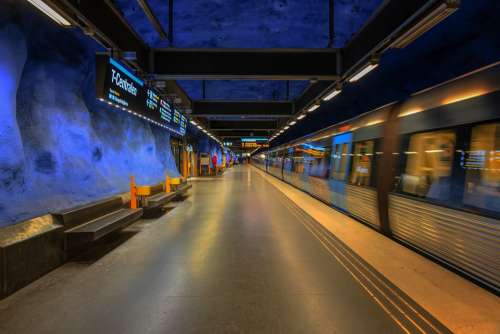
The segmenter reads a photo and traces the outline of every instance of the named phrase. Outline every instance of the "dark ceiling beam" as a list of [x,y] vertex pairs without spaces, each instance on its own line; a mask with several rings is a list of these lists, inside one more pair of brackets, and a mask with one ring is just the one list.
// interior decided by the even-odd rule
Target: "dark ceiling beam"
[[234,139],[244,137],[270,137],[270,136],[272,132],[271,131],[247,130],[239,130],[223,131],[213,130],[212,133],[218,137],[221,138],[232,138]]
[[[130,26],[110,0],[97,1],[89,0],[47,0],[47,2],[69,17],[72,21],[77,23],[85,32],[93,37],[107,48],[123,51],[132,51],[136,53],[137,57],[136,61],[126,61],[137,69],[145,73],[149,72],[150,58],[149,60],[150,49]],[[174,81],[167,81],[166,86],[167,93],[174,93],[182,99],[183,106],[187,108],[191,108],[191,100],[179,85]]]
[[168,38],[167,34],[164,30],[157,18],[154,14],[152,10],[147,1],[148,0],[137,0],[138,3],[147,17],[150,22],[161,38],[161,39],[165,40]]
[[[346,79],[362,66],[368,62],[369,58],[375,55],[379,55],[390,48],[392,43],[400,36],[413,27],[424,17],[440,6],[446,3],[454,3],[458,6],[461,0],[389,0],[373,14],[371,18],[341,51],[341,61],[339,64],[341,68],[342,78]],[[322,81],[311,84],[302,94],[294,100],[297,113],[311,104],[314,100],[318,100],[327,92],[333,88],[336,83],[335,81]]]
[[342,59],[343,73],[348,74],[360,63],[365,62],[373,54],[385,52],[397,38],[420,22],[422,18],[428,15],[443,4],[454,3],[458,6],[461,0],[389,0],[384,4],[342,50]]
[[172,79],[236,79],[275,80],[336,80],[339,76],[337,65],[337,49],[184,49],[168,48],[166,49],[153,49],[152,54],[153,71],[159,78]]
[[242,116],[257,116],[267,118],[274,118],[291,117],[294,112],[294,107],[292,102],[261,101],[193,101],[193,111],[191,115],[197,117],[213,117]]
[[123,51],[134,51],[137,55],[137,60],[133,63],[137,66],[146,71],[149,64],[149,48],[135,32],[125,20],[110,0],[99,1],[87,0],[50,0],[51,3],[80,24],[86,33],[93,36],[107,47]]
[[209,126],[211,130],[258,130],[271,131],[277,129],[277,123],[274,121],[210,121]]

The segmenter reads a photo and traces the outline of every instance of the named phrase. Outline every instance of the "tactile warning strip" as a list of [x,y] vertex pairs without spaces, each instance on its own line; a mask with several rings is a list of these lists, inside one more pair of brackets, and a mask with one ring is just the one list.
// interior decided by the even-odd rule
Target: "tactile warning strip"
[[349,273],[375,301],[398,325],[404,332],[409,333],[453,333],[452,332],[387,279],[374,268],[355,253],[346,245],[299,207],[280,192],[276,191],[276,196],[303,224],[306,229],[318,239],[328,253],[346,269]]

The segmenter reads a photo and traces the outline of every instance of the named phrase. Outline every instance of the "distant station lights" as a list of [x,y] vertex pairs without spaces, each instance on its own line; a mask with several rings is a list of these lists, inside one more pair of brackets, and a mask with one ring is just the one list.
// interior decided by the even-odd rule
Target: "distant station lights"
[[[316,101],[312,104],[305,108],[305,111],[300,114],[293,120],[278,131],[270,138],[270,142],[283,133],[298,122],[306,117],[307,113],[311,113],[315,111],[320,108],[320,104],[321,100],[325,102],[329,101],[341,94],[342,90],[342,82],[338,82],[333,89],[327,92],[320,100]],[[364,66],[357,72],[352,75],[348,80],[348,82],[353,83],[358,81],[379,66],[379,56],[373,55],[368,63]]]
[[[459,8],[460,0],[448,0],[424,18],[410,30],[400,36],[392,43],[391,47],[396,48],[401,48],[405,47],[434,26],[445,18],[449,16]],[[304,109],[298,116],[279,130],[278,130],[270,137],[269,141],[273,140],[298,122],[306,117],[307,113],[311,113],[320,108],[321,101],[326,102],[331,100],[342,93],[343,80],[336,83],[335,87],[327,92],[320,100],[315,101]],[[355,83],[367,75],[378,67],[380,63],[380,54],[372,54],[368,62],[349,77],[345,78],[349,83]],[[401,117],[419,112],[421,110],[412,110],[398,116]],[[372,122],[364,126],[369,126],[381,123],[379,122]]]
[[26,0],[29,2],[38,9],[42,12],[49,17],[59,25],[68,27],[72,24],[64,17],[55,10],[45,3],[44,1],[40,0]]
[[214,140],[219,143],[219,144],[224,146],[223,142],[221,141],[216,137],[208,131],[205,129],[195,121],[194,120],[190,120],[190,123],[194,126],[196,127],[208,136]]
[[312,112],[316,110],[320,107],[320,104],[318,103],[316,103],[312,105],[307,109],[308,112]]

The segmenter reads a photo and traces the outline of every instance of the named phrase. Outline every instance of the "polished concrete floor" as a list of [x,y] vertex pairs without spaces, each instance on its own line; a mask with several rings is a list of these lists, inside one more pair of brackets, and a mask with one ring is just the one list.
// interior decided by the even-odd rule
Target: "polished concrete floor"
[[101,253],[94,251],[76,261],[68,263],[0,303],[0,333],[272,333],[401,333],[402,329],[353,277],[322,245],[291,210],[287,198],[253,169],[241,165],[220,178],[194,182],[190,197],[160,218],[142,221],[108,241],[114,248]]

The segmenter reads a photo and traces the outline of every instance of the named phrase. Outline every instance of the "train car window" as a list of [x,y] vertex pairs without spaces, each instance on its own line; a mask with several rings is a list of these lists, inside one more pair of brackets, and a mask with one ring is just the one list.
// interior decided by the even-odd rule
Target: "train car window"
[[322,178],[328,178],[330,165],[331,148],[315,145],[306,144],[304,147],[304,152],[307,156],[307,160],[309,161],[309,165],[308,174],[315,177]]
[[293,160],[294,150],[293,148],[289,148],[287,151],[286,158],[285,156],[283,167],[284,171],[289,172],[293,171]]
[[362,186],[371,186],[371,176],[373,173],[373,166],[374,144],[374,140],[364,141],[358,142],[354,144],[354,148],[352,156],[352,165],[349,183]]
[[331,168],[330,177],[333,179],[337,179],[337,176],[340,162],[339,151],[339,147],[342,145],[340,144],[335,144],[332,151],[331,162]]
[[348,162],[349,161],[348,148],[348,143],[340,144],[335,145],[335,149],[332,155],[332,167],[331,178],[337,180],[341,180],[341,181],[345,180]]
[[470,144],[469,149],[464,156],[461,166],[465,169],[465,187],[463,200],[464,204],[478,208],[492,211],[496,213],[500,213],[500,123],[492,123],[494,124],[479,125],[472,128]]
[[274,173],[277,173],[280,169],[281,171],[281,160],[280,153],[278,152],[272,152],[269,157],[269,166]]
[[295,151],[294,149],[293,162],[293,172],[301,174],[304,172],[304,159],[303,152],[302,148],[298,147],[296,147]]
[[442,201],[446,201],[450,199],[450,194],[453,158],[455,153],[456,135],[453,129],[415,134],[410,136],[408,148],[404,153],[406,160],[400,180],[400,191],[420,197]]

